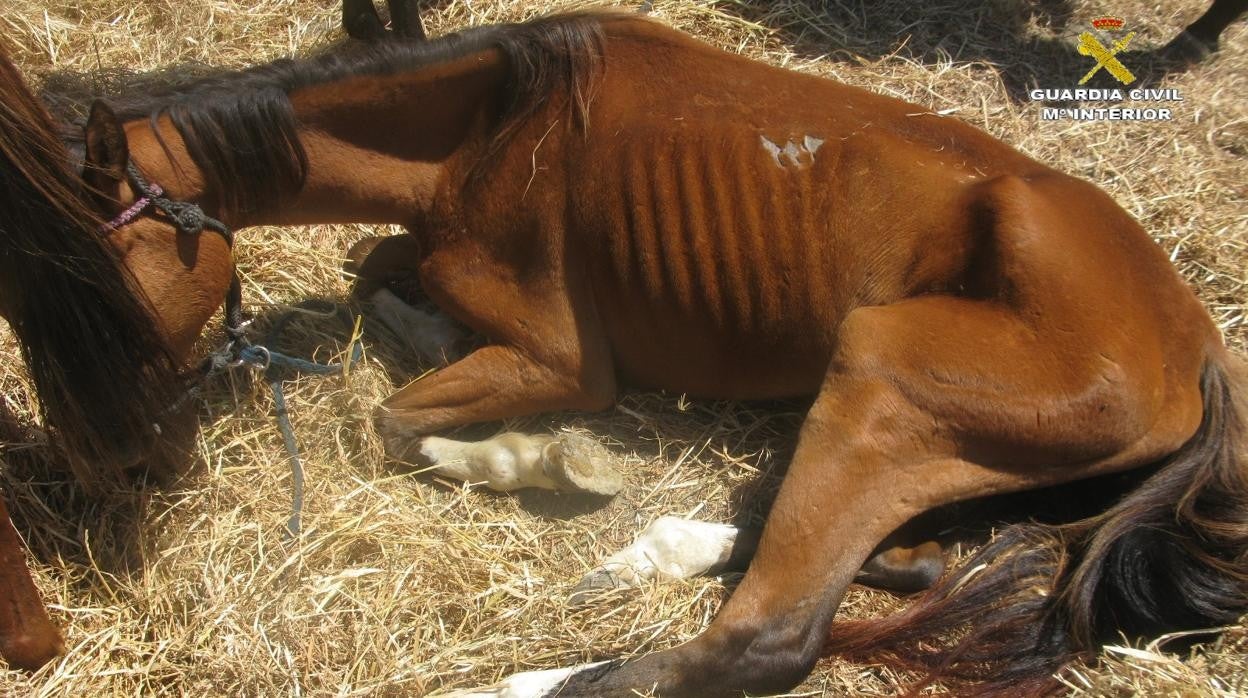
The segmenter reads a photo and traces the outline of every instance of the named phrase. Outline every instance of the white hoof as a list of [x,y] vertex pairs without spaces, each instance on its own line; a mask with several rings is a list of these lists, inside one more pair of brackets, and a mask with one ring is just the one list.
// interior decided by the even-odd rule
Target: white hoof
[[420,450],[433,466],[433,471],[442,476],[484,485],[494,490],[504,492],[530,487],[571,492],[588,492],[612,496],[623,488],[623,476],[612,466],[609,452],[594,440],[571,433],[555,435],[528,435],[510,432],[479,442],[463,442],[437,437],[427,437],[421,440]]
[[733,526],[665,516],[654,521],[628,546],[610,557],[583,577],[569,597],[569,604],[575,606],[584,604],[597,592],[620,588],[630,588],[655,578],[684,579],[713,572],[728,562],[739,530]]
[[463,690],[445,694],[438,694],[437,698],[545,698],[556,695],[557,690],[572,676],[580,671],[605,663],[604,661],[567,668],[518,673],[492,686],[474,689]]

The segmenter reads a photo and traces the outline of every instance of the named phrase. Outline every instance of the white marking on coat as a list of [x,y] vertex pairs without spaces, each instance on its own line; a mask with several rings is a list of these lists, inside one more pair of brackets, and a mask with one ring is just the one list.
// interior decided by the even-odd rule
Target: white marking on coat
[[768,139],[767,137],[760,135],[760,141],[764,149],[771,155],[777,166],[783,167],[779,157],[781,150],[780,146]]
[[804,136],[804,149],[810,154],[812,163],[813,163],[815,154],[824,142],[824,139],[816,138],[809,135]]
[[783,145],[771,140],[765,136],[760,135],[760,142],[776,164],[783,168],[792,167],[798,169],[811,165],[815,162],[815,154],[826,141],[822,139],[809,135],[802,136],[800,143],[791,139],[786,140]]
[[796,167],[800,167],[802,164],[800,157],[800,152],[798,146],[792,141],[787,141],[783,153],[791,162]]

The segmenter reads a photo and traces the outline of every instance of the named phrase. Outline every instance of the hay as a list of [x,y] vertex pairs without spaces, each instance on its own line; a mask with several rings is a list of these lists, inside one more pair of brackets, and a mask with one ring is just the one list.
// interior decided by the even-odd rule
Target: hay
[[[629,395],[605,415],[558,414],[553,423],[590,431],[619,452],[630,487],[604,508],[550,495],[498,496],[388,467],[368,418],[371,407],[420,367],[401,356],[396,339],[368,324],[369,354],[347,377],[303,379],[288,386],[288,399],[309,476],[304,538],[296,545],[282,539],[290,498],[288,468],[266,388],[221,380],[204,396],[199,451],[205,465],[172,490],[91,500],[39,459],[39,436],[8,446],[0,480],[34,555],[36,579],[70,641],[66,658],[35,675],[0,671],[1,695],[390,695],[490,682],[510,672],[653,651],[692,638],[712,617],[733,577],[650,586],[574,612],[561,604],[578,575],[662,514],[750,518],[775,489],[774,468],[788,457],[800,415],[796,405],[746,406],[653,394]],[[1227,33],[1221,54],[1192,71],[1165,77],[1159,86],[1179,88],[1186,99],[1172,123],[1041,123],[1038,104],[1010,97],[1030,79],[1050,87],[1049,61],[1071,60],[1070,31],[1041,11],[1054,3],[948,0],[838,4],[793,0],[657,0],[654,14],[719,46],[917,102],[970,121],[1044,161],[1100,184],[1143,223],[1199,292],[1233,346],[1245,350],[1248,253],[1248,32],[1242,22]],[[312,50],[338,39],[338,0],[223,0],[216,2],[90,0],[49,6],[40,0],[6,0],[0,27],[25,74],[52,89],[108,88],[118,66],[146,70],[171,65],[239,66]],[[266,322],[304,298],[345,299],[338,255],[373,230],[359,225],[253,230],[240,234],[238,256],[250,310]],[[1191,657],[1172,657],[1150,647],[1112,649],[1101,666],[1069,673],[1076,695],[1244,695],[1248,663],[1248,629],[1238,625]],[[455,1],[425,13],[431,35],[468,25],[524,18],[562,4],[523,0]],[[823,662],[798,694],[890,694],[900,679],[888,668]],[[1129,0],[1114,9],[1140,30],[1137,46],[1161,44],[1204,9],[1204,2],[1157,3]],[[293,324],[287,345],[325,359],[343,350],[347,331],[336,321],[309,316]],[[29,382],[12,360],[0,374],[5,404],[24,424],[35,422]],[[842,608],[846,615],[870,616],[897,606],[890,595],[854,588]],[[1070,7],[1069,27],[1083,26],[1103,8],[1080,0]],[[507,428],[545,430],[552,422],[525,418]]]

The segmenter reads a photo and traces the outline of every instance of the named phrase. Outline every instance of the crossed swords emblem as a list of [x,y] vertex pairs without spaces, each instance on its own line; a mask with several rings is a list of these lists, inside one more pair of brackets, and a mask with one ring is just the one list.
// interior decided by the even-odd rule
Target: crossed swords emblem
[[1120,82],[1124,84],[1129,84],[1135,81],[1135,76],[1116,58],[1116,54],[1126,49],[1136,32],[1129,32],[1123,39],[1112,42],[1111,48],[1107,48],[1094,36],[1089,32],[1083,32],[1079,38],[1078,52],[1083,55],[1089,56],[1096,60],[1097,64],[1085,74],[1078,84],[1082,85],[1089,81],[1100,69],[1104,68]]

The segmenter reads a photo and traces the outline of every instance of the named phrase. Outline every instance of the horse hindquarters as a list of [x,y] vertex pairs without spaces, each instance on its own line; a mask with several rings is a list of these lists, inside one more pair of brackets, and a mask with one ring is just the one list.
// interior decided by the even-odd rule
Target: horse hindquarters
[[7,508],[0,498],[0,655],[10,667],[35,670],[63,652],[60,634],[47,616],[43,603],[26,566],[25,555],[18,535],[12,525]]
[[[560,696],[626,696],[655,687],[662,696],[716,696],[787,690],[805,677],[822,653],[833,617],[849,582],[880,540],[908,519],[934,507],[971,498],[1048,486],[1138,466],[1177,448],[1194,430],[1199,417],[1198,358],[1171,361],[1186,388],[1160,405],[1153,397],[1167,394],[1156,351],[1164,330],[1150,307],[1180,297],[1168,292],[1094,296],[1107,268],[1154,270],[1149,248],[1141,259],[1127,259],[1116,230],[1090,242],[1085,255],[1071,257],[1066,245],[1087,237],[1067,211],[1102,214],[1106,226],[1126,217],[1092,196],[1057,207],[1022,180],[1006,179],[984,188],[985,238],[980,291],[987,292],[995,276],[994,295],[980,299],[933,295],[852,311],[839,329],[837,350],[821,390],[804,423],[795,454],[746,577],[705,633],[688,644],[627,663],[589,666],[561,677]],[[1212,333],[1194,316],[1187,325],[1199,328],[1169,340],[1182,351],[1201,352]],[[1049,255],[1066,260],[1067,268],[1041,272]],[[1054,229],[1037,236],[1037,227]]]
[[[1061,688],[1053,675],[1068,661],[1092,656],[1101,644],[1122,637],[1153,637],[1178,630],[1207,629],[1233,624],[1248,608],[1248,408],[1248,366],[1235,367],[1236,357],[1214,349],[1202,369],[1203,416],[1198,431],[1151,475],[1103,514],[1063,526],[1020,524],[1005,529],[963,566],[966,572],[949,576],[902,613],[881,622],[849,621],[834,625],[829,651],[856,660],[885,663],[924,673],[958,695],[1016,695],[1020,692],[1040,694]],[[997,610],[985,616],[985,605]]]

